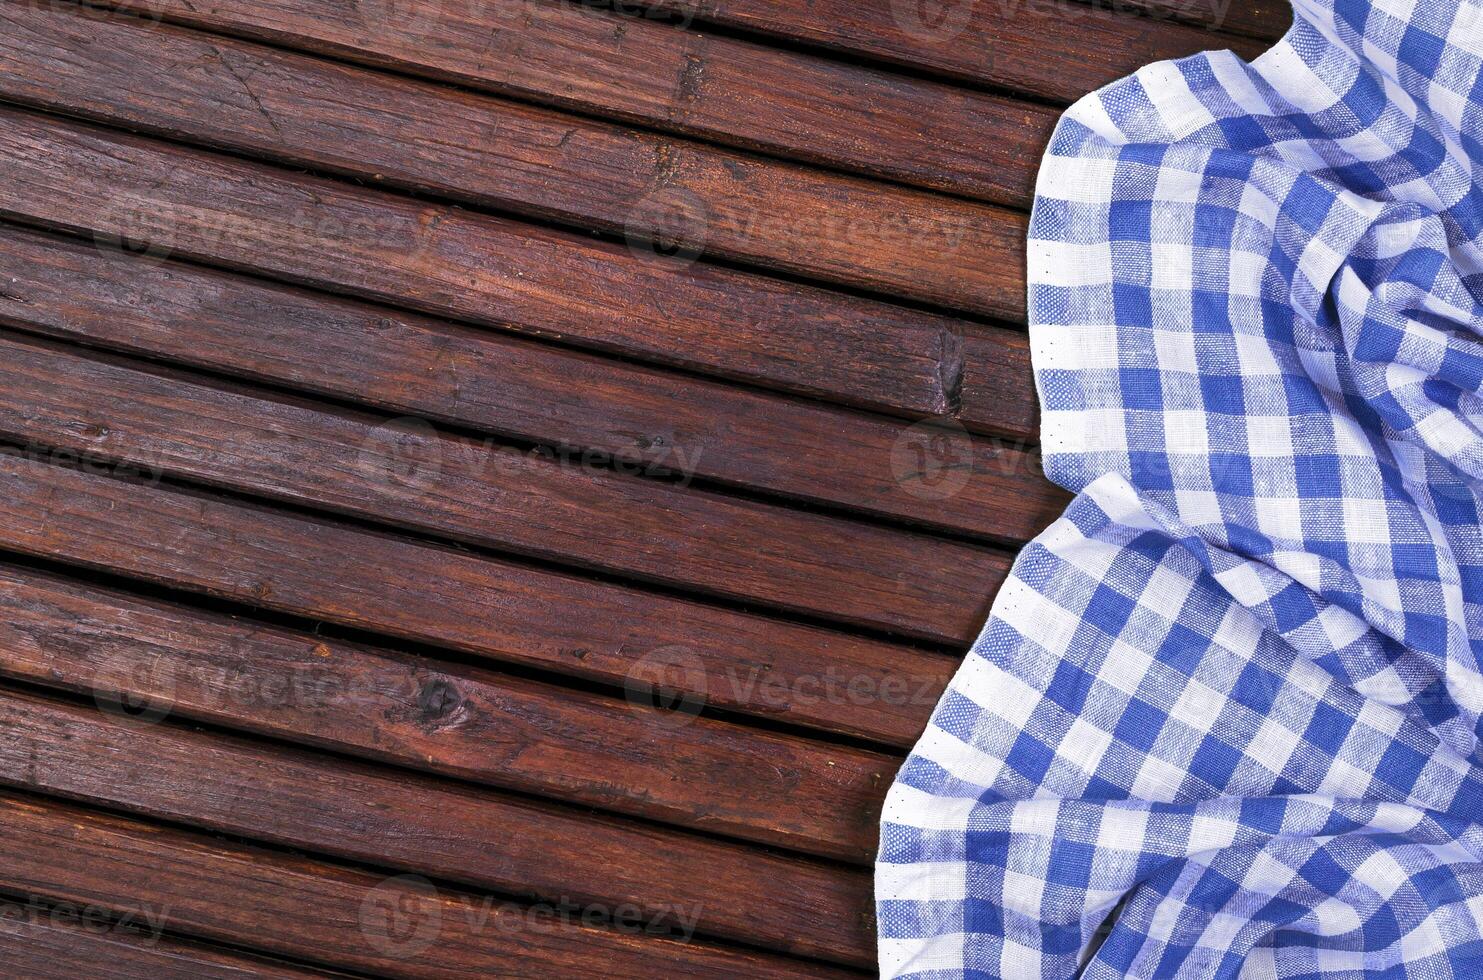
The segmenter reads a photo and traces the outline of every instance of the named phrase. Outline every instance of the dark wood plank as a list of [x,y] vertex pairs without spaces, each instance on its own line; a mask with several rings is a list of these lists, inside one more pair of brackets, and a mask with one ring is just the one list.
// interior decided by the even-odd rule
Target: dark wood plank
[[0,435],[147,466],[156,472],[395,525],[463,542],[845,623],[951,644],[982,624],[984,597],[1007,574],[1008,555],[986,547],[938,540],[920,534],[774,506],[541,458],[509,445],[445,435],[402,421],[264,393],[173,371],[161,374],[138,363],[78,356],[76,348],[0,333]]
[[106,977],[112,980],[324,980],[341,974],[299,968],[261,958],[164,937],[150,931],[136,932],[94,915],[95,910],[82,906],[47,906],[34,901],[0,900],[0,967],[6,975],[29,980],[75,980],[79,977]]
[[1215,24],[1227,30],[1240,32],[1270,42],[1280,40],[1292,26],[1294,19],[1293,5],[1287,0],[1231,0],[1229,6],[1224,6],[1226,0],[1208,0],[1213,16],[1206,23]]
[[[938,654],[470,555],[441,546],[196,494],[153,488],[0,453],[0,473],[9,491],[0,497],[0,547],[142,578],[163,585],[208,593],[292,614],[451,647],[473,655],[568,674],[621,688],[669,664],[659,675],[668,686],[695,693],[711,705],[867,738],[877,727],[875,699],[856,698],[848,689],[851,681],[886,692],[939,671],[923,660]],[[838,832],[837,815],[827,815],[826,826],[805,839]],[[739,684],[735,678],[762,677],[767,683]],[[854,846],[838,846],[836,853],[858,854]],[[873,830],[873,818],[865,813],[860,824]]]
[[[659,712],[636,684],[629,699],[602,696],[478,670],[152,602],[1,564],[0,579],[9,590],[0,600],[9,619],[0,628],[1,674],[82,694],[126,694],[150,701],[155,716],[168,713],[498,787],[714,832],[807,848],[821,834],[837,838],[837,851],[864,861],[873,845],[876,815],[896,758],[813,742],[694,715]],[[945,671],[883,696],[857,682],[854,695],[921,726],[948,680]],[[737,683],[762,684],[766,676],[738,675]]]
[[1135,12],[1152,19],[1181,21],[1208,29],[1230,31],[1268,41],[1278,40],[1292,24],[1293,14],[1291,4],[1285,0],[1099,0],[1117,10]]
[[[525,906],[262,850],[53,802],[7,795],[0,798],[0,886],[49,898],[121,909],[145,907],[157,911],[170,931],[396,978],[464,978],[483,975],[534,977],[597,975],[643,975],[659,968],[684,976],[751,978],[859,975],[771,955],[544,919]],[[407,918],[388,922],[395,909]]]
[[[959,391],[958,422],[976,430],[1008,435],[1009,439],[996,442],[1001,447],[1015,446],[1026,447],[1038,441],[1039,425],[1038,400],[1027,334],[1018,334],[1013,337],[970,331],[962,339],[963,372]],[[1000,457],[1000,466],[995,472],[1006,479],[1013,468],[1024,466],[1028,472],[1038,472],[1037,460],[1014,455]],[[1067,500],[1058,492],[1053,495],[1058,504]],[[1026,486],[1031,481],[1019,476]],[[1045,521],[1034,533],[1044,528]]]
[[[660,469],[985,537],[1021,542],[1038,533],[1064,508],[1065,494],[1034,474],[1023,452],[989,439],[956,436],[941,456],[965,459],[964,478],[925,493],[914,476],[919,462],[939,466],[929,437],[900,421],[607,360],[302,291],[0,226],[0,322],[53,336],[274,383],[504,436],[569,446],[646,471]],[[1024,335],[995,331],[971,335],[964,351],[964,424],[1023,444],[1034,433],[1034,396]]]
[[54,108],[125,126],[249,152],[390,187],[415,190],[638,239],[653,232],[687,238],[687,252],[749,262],[830,282],[1011,319],[1024,318],[1024,217],[1014,212],[671,138],[191,31],[51,4],[2,3],[0,12],[0,94],[10,100]]
[[1217,35],[1183,24],[1117,13],[1073,0],[1039,3],[964,0],[938,4],[882,0],[701,0],[644,0],[645,7],[712,23],[806,43],[1068,103],[1151,62],[1228,46],[1246,57],[1261,52],[1262,45],[1244,38]]
[[599,910],[635,905],[647,928],[718,937],[869,968],[875,961],[870,874],[856,871],[504,798],[442,781],[327,758],[320,754],[262,747],[232,738],[108,715],[92,708],[0,689],[0,783],[311,852],[486,889]]
[[947,366],[958,323],[952,319],[746,273],[697,264],[685,268],[640,260],[621,245],[594,242],[569,234],[186,149],[27,112],[0,109],[0,164],[7,176],[2,213],[51,226],[141,240],[186,255],[504,329],[512,329],[860,404],[935,414],[949,407]]
[[184,24],[323,53],[699,137],[726,144],[1011,205],[1024,205],[1031,199],[1034,170],[1057,116],[1054,111],[1037,105],[636,18],[624,17],[562,0],[510,0],[489,4],[409,0],[355,6],[328,0],[119,0],[107,4]]

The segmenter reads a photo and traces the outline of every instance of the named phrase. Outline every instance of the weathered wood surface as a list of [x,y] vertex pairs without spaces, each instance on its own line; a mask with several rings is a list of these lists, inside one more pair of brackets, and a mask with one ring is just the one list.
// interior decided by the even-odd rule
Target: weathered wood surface
[[[990,441],[990,445],[1018,448],[1029,446],[1031,440],[1001,424],[1010,406],[1027,406],[1024,416],[1027,426],[1038,426],[1038,415],[1035,405],[1036,395],[1030,361],[1028,337],[1020,336],[1013,342],[979,331],[971,331],[962,338],[961,347],[964,368],[958,391],[958,405],[955,421],[973,430],[1008,436]],[[1040,476],[1038,450],[1026,449],[1017,455],[1001,457],[998,472],[1005,479],[1012,472],[1014,481],[1027,486],[1052,487]],[[1058,516],[1067,500],[1058,487],[1051,494]]]
[[1034,169],[1057,113],[1033,103],[983,93],[611,13],[567,0],[504,0],[494,3],[388,0],[350,6],[327,0],[119,0],[107,4],[184,24],[346,58],[741,147],[1000,203],[1023,204],[1031,197]]
[[[661,711],[636,681],[628,698],[616,699],[245,621],[238,621],[77,585],[29,570],[0,565],[1,605],[11,619],[0,630],[5,676],[85,694],[128,694],[182,716],[418,769],[688,827],[806,848],[815,835],[834,836],[836,855],[859,861],[869,857],[874,820],[895,758],[879,753],[823,744],[694,715],[699,701],[678,713]],[[882,697],[860,682],[832,696],[882,702],[883,708],[924,720],[946,682],[944,676],[920,678]],[[737,682],[766,687],[766,676],[737,674]],[[658,671],[642,673],[637,680],[663,679]],[[773,690],[765,696],[783,699],[797,694]],[[824,697],[813,685],[801,697]]]
[[[59,803],[0,794],[0,889],[156,916],[169,932],[311,960],[317,964],[415,980],[491,975],[540,978],[580,975],[637,976],[661,966],[685,976],[752,978],[858,976],[849,972],[772,955],[588,925],[542,914],[521,903],[249,847]],[[388,921],[396,909],[412,921]]]
[[714,267],[640,261],[623,245],[593,242],[565,233],[181,148],[25,112],[0,108],[0,165],[7,177],[2,213],[69,230],[82,231],[434,313],[813,394],[906,412],[941,414],[949,405],[957,325],[949,318]]
[[76,980],[80,977],[106,977],[112,980],[323,980],[343,974],[304,968],[170,938],[103,917],[101,910],[75,904],[47,905],[37,900],[0,898],[0,967],[7,976],[39,980]]
[[[942,655],[471,554],[397,535],[195,493],[156,488],[0,453],[0,475],[11,491],[0,498],[0,548],[135,576],[151,583],[200,592],[291,614],[444,646],[473,655],[608,684],[620,692],[637,671],[656,664],[672,686],[701,695],[709,705],[832,731],[865,736],[876,728],[874,704],[849,695],[848,682],[858,677],[883,690],[941,675]],[[868,814],[818,814],[825,824],[847,817],[869,828]],[[858,831],[833,826],[828,851]],[[774,692],[815,691],[822,685],[824,697],[780,697]],[[738,683],[736,677],[763,676],[769,684]]]
[[985,384],[966,386],[963,424],[997,438],[958,437],[947,444],[952,456],[967,456],[969,475],[952,493],[921,492],[912,450],[922,442],[903,422],[585,355],[354,302],[266,284],[204,269],[0,226],[0,322],[58,337],[288,387],[501,436],[588,451],[645,472],[667,471],[978,536],[1016,542],[1037,534],[1064,506],[1064,493],[1035,476],[1033,461],[1024,449],[1033,434],[1035,405],[1025,337],[1002,330],[966,339],[976,363],[971,375]]
[[[884,792],[976,631],[1014,549],[1051,521],[1067,499],[1039,474],[1020,253],[1035,166],[1060,104],[1140,63],[1226,44],[1249,56],[1283,21],[1270,5],[1133,0],[1147,15],[1101,5],[907,4],[886,0],[642,0],[622,15],[573,0],[116,0],[84,5],[0,0],[0,589],[0,969],[33,976],[636,976],[862,976],[874,959],[869,869]],[[114,925],[102,932],[43,917],[69,902]],[[154,933],[115,924],[145,910],[162,915]]]
[[354,177],[381,187],[397,187],[631,238],[642,257],[645,236],[684,240],[684,252],[748,262],[829,282],[996,316],[1024,316],[1023,217],[1005,209],[899,188],[510,102],[182,29],[51,4],[3,3],[0,10],[0,92],[5,98]]
[[[652,927],[751,941],[781,950],[869,967],[874,962],[874,936],[854,910],[869,905],[869,874],[513,800],[460,786],[295,750],[271,748],[146,720],[107,716],[92,705],[73,705],[0,689],[0,784],[103,804],[131,812],[488,890],[611,909],[632,904]],[[137,751],[140,738],[148,738],[149,752]]]
[[928,539],[911,532],[791,510],[532,456],[514,446],[444,435],[392,418],[342,410],[175,372],[160,373],[139,362],[83,357],[50,342],[17,340],[0,332],[0,435],[150,467],[153,472],[364,518],[469,544],[617,574],[706,594],[939,642],[959,642],[982,622],[984,597],[1008,571],[1007,554],[980,546]]
[[1264,49],[1260,42],[1219,34],[1162,19],[1124,16],[1079,0],[948,0],[942,3],[893,0],[717,0],[644,0],[643,6],[707,24],[716,24],[814,45],[983,84],[994,85],[1066,103],[1153,62],[1226,46],[1249,58]]
[[1184,22],[1210,30],[1219,30],[1247,35],[1268,42],[1278,40],[1292,24],[1293,12],[1289,0],[1100,0],[1101,4],[1117,10],[1137,12],[1151,19]]

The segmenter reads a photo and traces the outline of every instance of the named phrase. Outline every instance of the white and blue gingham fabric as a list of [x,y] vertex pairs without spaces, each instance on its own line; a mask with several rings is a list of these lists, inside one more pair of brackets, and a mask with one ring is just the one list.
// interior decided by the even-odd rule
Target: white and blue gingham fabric
[[1483,550],[1479,530],[1483,452],[1483,0],[1299,0],[1293,30],[1253,64],[1224,51],[1151,66],[1076,103],[1059,124],[1042,167],[1029,237],[1031,333],[1048,475],[1078,495],[1064,516],[1020,554],[986,627],[889,793],[876,872],[881,964],[885,976],[1005,978],[1483,978],[1483,673]]

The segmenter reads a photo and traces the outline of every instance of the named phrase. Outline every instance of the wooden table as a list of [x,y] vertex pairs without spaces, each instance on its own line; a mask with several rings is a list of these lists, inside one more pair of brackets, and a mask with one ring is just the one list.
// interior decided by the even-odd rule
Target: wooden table
[[627,0],[615,10],[561,0],[119,0],[112,10],[0,0],[0,728],[0,963],[7,975],[52,977],[563,976],[839,976],[873,968],[871,865],[882,796],[981,622],[1016,548],[1054,518],[1066,499],[1039,474],[1024,318],[1023,235],[1038,157],[1062,105],[1145,62],[1222,45],[1253,55],[1285,25],[1276,3],[1235,3],[1212,33],[1210,4],[888,0]]

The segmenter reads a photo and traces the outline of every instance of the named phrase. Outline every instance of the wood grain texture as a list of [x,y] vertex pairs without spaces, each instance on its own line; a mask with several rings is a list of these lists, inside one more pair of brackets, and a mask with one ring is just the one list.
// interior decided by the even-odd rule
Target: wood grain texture
[[[0,453],[0,473],[11,489],[0,501],[0,548],[126,574],[166,586],[206,593],[292,614],[454,648],[465,653],[601,682],[618,689],[655,676],[662,686],[692,693],[705,704],[866,738],[879,727],[877,699],[852,695],[850,684],[885,692],[941,673],[929,660],[938,654],[470,555],[429,543],[196,494],[149,487]],[[798,814],[829,825],[803,834],[800,846],[825,833],[836,838],[828,853],[856,856],[859,848],[841,838],[875,830],[873,815],[861,812],[853,830],[837,825],[838,815]]]
[[0,109],[0,164],[8,177],[0,213],[55,227],[147,243],[154,248],[502,329],[510,329],[859,404],[937,415],[949,407],[948,371],[958,324],[949,318],[718,267],[640,261],[621,245],[591,242],[578,236],[208,154],[30,113]]
[[1293,23],[1292,5],[1286,0],[1100,0],[1104,4],[1118,10],[1137,13],[1150,19],[1180,21],[1208,29],[1239,33],[1266,41],[1277,41]]
[[[962,372],[958,389],[956,421],[972,430],[1008,437],[993,442],[1003,450],[1009,447],[1027,447],[1038,442],[1039,430],[1038,394],[1031,360],[1029,338],[1025,333],[1008,336],[976,330],[967,332],[961,339]],[[1034,485],[1038,472],[1035,460],[1021,455],[1000,456],[997,471],[1000,475],[1014,472],[1024,486]],[[1052,493],[1057,517],[1068,500],[1057,487]],[[1037,533],[1049,522],[1043,511],[1035,516],[1042,521]],[[1040,479],[1041,486],[1052,486]]]
[[1001,551],[696,490],[531,455],[513,446],[443,434],[381,415],[354,412],[176,372],[147,371],[142,363],[78,356],[74,348],[0,334],[0,435],[150,467],[155,472],[385,523],[466,543],[812,616],[934,641],[953,643],[982,624],[985,597],[1006,575],[1010,558]]
[[397,871],[602,911],[634,905],[647,928],[733,939],[774,949],[869,967],[875,960],[870,873],[811,862],[501,797],[449,783],[288,749],[271,749],[225,736],[107,714],[92,707],[0,690],[0,783]]
[[[168,931],[397,978],[438,980],[483,975],[541,978],[576,975],[642,975],[659,967],[678,975],[726,978],[839,977],[859,974],[770,955],[545,919],[522,905],[258,849],[30,797],[0,796],[0,888],[121,910],[150,909],[162,919]],[[223,882],[231,882],[230,901],[223,901]]]
[[[959,662],[1007,569],[1008,551],[1042,529],[1066,499],[1037,472],[1035,394],[1023,331],[1024,294],[1022,242],[1035,165],[1061,103],[1139,61],[1185,53],[1208,35],[1165,19],[1075,7],[1015,10],[978,0],[946,38],[896,0],[703,0],[693,27],[601,11],[579,0],[99,0],[0,1],[0,447],[0,970],[36,976],[510,976],[847,977],[875,965],[870,873],[885,790]],[[156,917],[165,937],[84,933],[5,911],[6,895]],[[638,0],[673,13],[690,0]]]
[[1262,45],[1246,38],[1220,35],[1184,24],[1115,12],[1073,0],[1037,3],[1012,0],[961,0],[940,4],[919,3],[914,0],[727,0],[645,0],[644,6],[707,23],[743,29],[789,41],[797,41],[1067,103],[1153,62],[1228,47],[1247,57],[1260,53]]
[[1054,111],[1034,104],[606,12],[563,0],[507,0],[493,4],[407,0],[349,6],[329,0],[120,0],[106,4],[175,22],[363,62],[786,157],[1019,207],[1029,202],[1035,167],[1057,116]]
[[1037,534],[1064,508],[1065,494],[1037,476],[1023,445],[1035,432],[1035,398],[1024,335],[1001,331],[966,337],[962,422],[1004,440],[959,435],[948,447],[968,465],[953,492],[923,492],[915,478],[920,432],[900,421],[572,352],[341,299],[269,285],[197,267],[138,256],[0,225],[0,322],[47,335],[249,378],[502,436],[572,448],[577,458],[590,451],[644,471],[663,470],[973,535],[1017,543]]
[[820,280],[1009,319],[1024,319],[1024,217],[1011,211],[832,173],[392,76],[202,33],[51,4],[5,3],[0,5],[0,95],[14,101],[54,108],[124,126],[261,155],[358,179],[632,238],[637,255],[649,254],[642,238],[684,239],[689,252],[761,265]]
[[[897,758],[762,731],[709,718],[662,713],[646,698],[613,698],[220,616],[91,587],[1,564],[0,579],[11,590],[0,602],[10,619],[0,629],[4,675],[81,694],[132,695],[172,714],[447,776],[683,826],[778,842],[832,835],[855,860],[868,857],[876,830],[869,816],[877,811]],[[877,700],[924,721],[947,680],[940,677]]]
[[75,980],[79,977],[106,977],[112,980],[323,980],[344,974],[295,967],[261,958],[161,936],[145,930],[140,933],[105,919],[82,906],[48,906],[35,902],[0,899],[0,967],[8,976],[39,980]]

